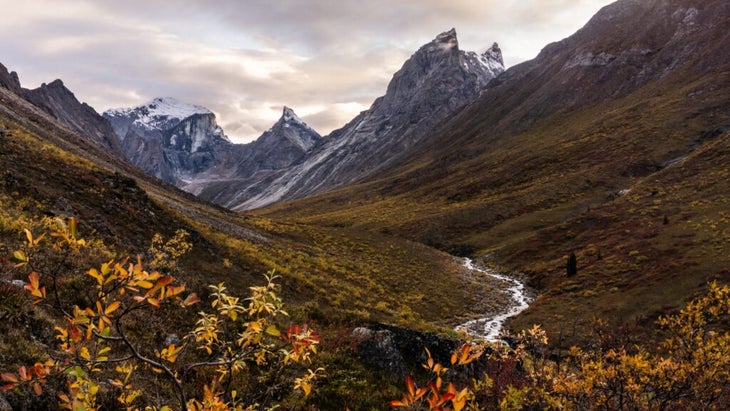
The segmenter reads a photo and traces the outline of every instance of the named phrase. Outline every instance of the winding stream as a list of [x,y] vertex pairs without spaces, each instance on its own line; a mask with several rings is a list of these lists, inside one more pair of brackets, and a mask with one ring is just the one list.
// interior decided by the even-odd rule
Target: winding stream
[[507,276],[493,269],[483,269],[475,266],[471,259],[466,258],[463,264],[468,270],[477,271],[494,278],[510,284],[505,291],[511,295],[512,303],[504,308],[504,311],[496,315],[471,320],[456,327],[457,331],[465,331],[470,335],[484,339],[488,341],[500,341],[500,336],[504,323],[507,319],[516,315],[528,308],[530,299],[525,293],[525,285],[516,279]]

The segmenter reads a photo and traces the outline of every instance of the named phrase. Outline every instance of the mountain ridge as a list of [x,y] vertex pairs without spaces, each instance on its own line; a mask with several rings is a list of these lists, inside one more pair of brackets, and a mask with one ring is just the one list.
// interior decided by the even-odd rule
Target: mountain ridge
[[[215,187],[201,193],[203,198],[210,198],[215,195],[218,202],[230,208],[238,210],[260,207],[274,202],[310,195],[345,185],[363,178],[397,161],[416,145],[433,128],[476,97],[481,89],[504,70],[501,51],[496,43],[481,55],[460,50],[455,28],[442,33],[416,51],[393,76],[384,95],[376,99],[368,110],[361,113],[347,124],[324,138],[301,163],[295,164],[262,181],[244,181],[239,184]],[[221,192],[225,193],[225,199],[221,200]]]
[[26,89],[22,87],[17,72],[9,72],[4,65],[0,64],[0,86],[21,97],[57,119],[72,130],[84,135],[91,141],[102,146],[117,155],[121,155],[121,148],[120,143],[112,129],[92,107],[78,101],[73,93],[67,88],[60,79],[55,80],[48,84],[44,83],[36,89]]

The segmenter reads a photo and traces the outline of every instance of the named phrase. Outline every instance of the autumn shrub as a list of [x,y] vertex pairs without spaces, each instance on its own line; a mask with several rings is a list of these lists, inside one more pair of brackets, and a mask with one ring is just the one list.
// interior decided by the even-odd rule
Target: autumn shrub
[[430,357],[424,367],[433,371],[428,381],[418,386],[410,376],[406,381],[406,391],[402,398],[389,403],[394,408],[440,410],[487,409],[522,410],[724,410],[730,403],[730,334],[727,330],[727,322],[730,317],[730,287],[711,283],[707,295],[686,305],[679,313],[662,317],[657,322],[665,337],[657,346],[643,346],[631,343],[619,344],[622,339],[602,336],[599,344],[586,348],[572,347],[566,355],[556,355],[549,350],[547,336],[538,325],[511,338],[513,345],[496,344],[477,350],[478,355],[463,354],[473,349],[462,348],[452,356],[451,366],[474,362],[481,364],[482,374],[467,385],[457,387],[444,378],[456,379],[459,374],[449,374],[441,364],[434,364]]
[[[318,335],[305,325],[287,324],[274,273],[267,274],[265,285],[250,287],[250,297],[244,299],[231,294],[224,284],[210,285],[208,292],[211,310],[201,310],[189,320],[174,320],[201,301],[198,295],[190,292],[170,273],[177,269],[177,259],[191,249],[186,233],[180,232],[167,241],[156,235],[143,258],[109,258],[108,250],[101,245],[78,237],[76,219],[56,219],[54,230],[37,236],[27,229],[23,231],[26,240],[12,254],[12,269],[26,272],[27,282],[24,286],[36,306],[56,315],[55,334],[57,349],[39,355],[33,364],[20,365],[1,374],[4,391],[44,395],[44,386],[60,378],[65,386],[57,395],[60,409],[89,410],[114,408],[132,410],[141,409],[236,410],[270,408],[290,397],[303,398],[310,393],[323,369],[307,369],[320,341]],[[79,260],[84,261],[100,249],[107,260],[80,273],[75,270]],[[188,329],[176,328],[181,324],[190,325]],[[69,287],[78,292],[78,296],[68,292]]]

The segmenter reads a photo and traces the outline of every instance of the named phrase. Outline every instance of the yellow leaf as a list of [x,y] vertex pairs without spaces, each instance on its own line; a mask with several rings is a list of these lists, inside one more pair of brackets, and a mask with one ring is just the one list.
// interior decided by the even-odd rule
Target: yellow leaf
[[149,289],[153,287],[153,284],[150,282],[145,280],[141,280],[141,281],[136,282],[136,285],[140,287],[145,289]]
[[272,324],[267,327],[265,331],[267,334],[272,336],[277,337],[281,336],[281,333],[276,326]]
[[112,313],[120,307],[121,303],[120,301],[114,301],[104,310],[104,314],[106,315],[110,315]]
[[27,262],[27,257],[23,250],[18,250],[13,253],[13,257],[17,260],[21,262]]
[[76,237],[77,231],[77,222],[76,218],[72,217],[69,220],[69,232],[72,237]]
[[87,271],[87,274],[92,277],[96,279],[97,283],[100,285],[102,285],[103,281],[103,277],[96,269],[92,268],[91,269]]

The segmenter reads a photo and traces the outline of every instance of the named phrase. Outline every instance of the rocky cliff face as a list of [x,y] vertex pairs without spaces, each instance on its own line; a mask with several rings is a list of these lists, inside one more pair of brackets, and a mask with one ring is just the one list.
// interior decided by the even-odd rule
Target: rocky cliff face
[[384,96],[377,99],[368,110],[362,113],[349,123],[326,138],[301,162],[259,181],[239,181],[226,187],[216,186],[202,191],[200,195],[234,209],[256,208],[278,201],[305,196],[325,191],[351,183],[391,164],[409,152],[426,135],[447,118],[478,96],[481,89],[504,70],[501,53],[496,43],[482,55],[460,50],[455,29],[439,35],[431,42],[421,47],[393,77]]
[[303,161],[314,147],[320,142],[321,136],[298,117],[291,108],[284,107],[281,118],[268,130],[261,135],[257,140],[247,144],[234,146],[225,161],[187,181],[182,188],[207,200],[221,204],[238,195],[234,187],[250,186],[268,179],[281,170]]

